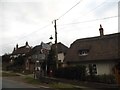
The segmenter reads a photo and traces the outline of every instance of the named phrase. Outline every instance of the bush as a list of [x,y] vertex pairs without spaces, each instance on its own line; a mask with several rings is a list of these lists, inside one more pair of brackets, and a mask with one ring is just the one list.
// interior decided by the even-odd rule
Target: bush
[[69,79],[71,79],[74,80],[72,79],[77,80],[85,80],[86,72],[86,67],[82,65],[78,65],[80,66],[74,66],[68,67],[60,68],[55,71],[55,77]]
[[86,81],[89,81],[101,83],[111,84],[115,84],[116,82],[115,77],[112,75],[107,75],[103,74],[105,75],[95,75],[95,76],[91,78],[91,76],[86,76]]

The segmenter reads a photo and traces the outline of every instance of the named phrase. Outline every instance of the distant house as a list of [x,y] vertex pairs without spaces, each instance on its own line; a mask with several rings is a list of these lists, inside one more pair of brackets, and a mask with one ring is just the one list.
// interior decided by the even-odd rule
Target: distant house
[[103,29],[101,25],[99,30],[100,32],[100,36],[88,38],[79,39],[75,41],[71,44],[70,49],[69,49],[65,58],[65,64],[66,62],[68,66],[71,65],[77,65],[79,64],[84,65],[88,68],[86,68],[88,75],[89,73],[89,65],[90,65],[94,68],[96,75],[98,75],[107,74],[107,75],[115,73],[113,71],[113,70],[116,66],[120,65],[120,42],[119,44],[120,38],[120,33],[117,33],[108,35],[104,35]]
[[[41,66],[45,60],[46,58],[47,60],[46,53],[48,55],[50,49],[52,46],[54,50],[55,45],[51,43],[41,43],[41,44],[34,47],[33,47],[27,55],[26,64],[26,70],[34,71],[34,69],[37,65],[40,69],[41,67]],[[57,44],[58,50],[57,49],[58,53],[58,57],[59,63],[61,66],[63,62],[67,51],[68,49],[68,47],[67,47],[61,43],[59,43]],[[49,50],[46,50],[47,49]]]
[[[63,44],[60,42],[58,43],[57,44],[57,49],[58,57],[59,65],[65,67],[63,65],[66,54],[68,50],[68,47]],[[55,44],[53,44],[53,48],[55,48]]]
[[[14,69],[18,69],[18,68],[15,67],[19,67],[20,70],[21,67],[21,71],[24,67],[24,63],[26,55],[31,49],[31,48],[28,43],[27,41],[24,46],[19,47],[18,44],[17,44],[15,48],[14,48],[12,53],[8,55],[4,55],[3,58],[4,60],[3,61],[5,64],[6,65],[4,65],[6,69],[11,69],[12,71],[14,67]],[[5,59],[6,62],[6,64],[4,61]],[[8,59],[7,61],[6,59],[7,57]]]
[[25,56],[31,49],[31,48],[28,43],[27,41],[24,46],[18,47],[18,43],[16,46],[13,51],[11,55],[11,57],[15,58],[21,55],[21,56]]
[[42,52],[42,46],[40,45],[36,45],[38,46],[33,47],[27,55],[25,67],[27,67],[25,69],[33,72],[35,68],[35,65],[37,61],[39,62],[43,62],[44,59],[45,61],[45,56],[46,55],[42,54],[41,50]]

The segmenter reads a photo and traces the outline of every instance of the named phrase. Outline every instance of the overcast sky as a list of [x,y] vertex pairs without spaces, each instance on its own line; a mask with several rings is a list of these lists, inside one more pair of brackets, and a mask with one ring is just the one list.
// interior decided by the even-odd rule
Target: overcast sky
[[[117,33],[118,31],[118,1],[120,0],[0,0],[0,42],[1,40],[0,45],[2,48],[0,52],[0,56],[1,55],[5,53],[11,53],[16,45],[18,43],[19,47],[24,45],[27,40],[29,44],[29,45],[34,47],[35,45],[39,45],[42,41],[46,43],[50,41],[49,37],[52,35],[54,37],[54,24],[52,24],[52,21],[59,18],[59,20],[57,20],[58,42],[62,42],[64,44],[69,47],[71,43],[72,43],[77,39],[89,37],[99,36],[99,26],[101,23],[104,29],[104,33],[107,34]],[[73,9],[72,7],[75,5],[76,5]],[[52,41],[54,44],[54,39],[53,39]],[[76,3],[80,2],[79,3],[79,4]],[[71,11],[67,12],[69,10]]]

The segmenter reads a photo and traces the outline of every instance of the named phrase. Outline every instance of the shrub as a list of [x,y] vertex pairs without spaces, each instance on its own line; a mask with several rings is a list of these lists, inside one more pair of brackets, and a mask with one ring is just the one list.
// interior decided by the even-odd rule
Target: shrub
[[115,84],[116,82],[115,77],[113,75],[109,75],[103,74],[105,75],[95,75],[92,79],[90,75],[88,76],[86,76],[86,81],[89,81],[101,83],[111,84]]
[[79,66],[74,66],[68,67],[60,68],[55,71],[55,77],[68,79],[72,79],[73,81],[73,79],[78,80],[85,80],[86,72],[86,67],[82,65],[77,65]]

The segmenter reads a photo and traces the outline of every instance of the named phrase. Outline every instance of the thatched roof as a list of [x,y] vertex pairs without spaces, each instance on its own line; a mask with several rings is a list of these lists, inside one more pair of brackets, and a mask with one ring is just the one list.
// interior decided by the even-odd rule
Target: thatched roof
[[[92,61],[111,60],[120,60],[120,42],[119,44],[120,38],[120,33],[114,33],[116,34],[105,35],[101,37],[102,36],[87,38],[79,39],[72,43],[69,50],[68,50],[67,54],[65,58],[65,62],[79,62]],[[79,53],[80,55],[80,50],[88,50],[87,53],[87,55],[83,56],[81,55],[80,57]]]

